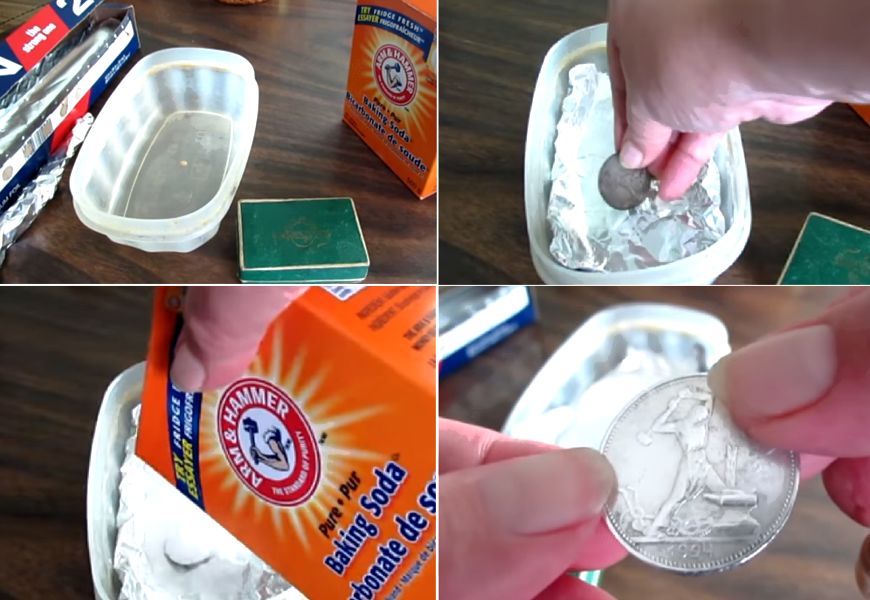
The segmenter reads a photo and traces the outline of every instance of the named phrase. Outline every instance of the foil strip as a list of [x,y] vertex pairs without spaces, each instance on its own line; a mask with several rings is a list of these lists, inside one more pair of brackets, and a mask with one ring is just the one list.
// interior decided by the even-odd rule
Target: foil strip
[[0,267],[4,263],[7,249],[29,228],[46,205],[55,195],[67,164],[73,157],[86,136],[94,120],[93,116],[89,113],[78,119],[68,139],[41,168],[33,181],[26,185],[8,209],[0,214]]
[[[562,103],[562,112],[557,127],[555,154],[551,175],[552,185],[548,207],[548,219],[553,235],[549,250],[555,260],[569,269],[599,272],[616,272],[642,269],[665,264],[693,255],[711,246],[725,234],[729,226],[723,213],[720,173],[715,162],[710,162],[695,185],[682,198],[666,202],[654,194],[635,208],[627,211],[613,209],[605,203],[598,189],[598,175],[602,165],[614,152],[612,99],[609,76],[590,63],[575,65],[569,72],[569,91]],[[653,182],[653,191],[657,190],[658,182]]]
[[135,444],[141,405],[136,405],[132,412],[132,431],[125,448],[125,458],[122,464],[114,566],[121,584],[119,600],[305,600],[304,596],[218,524],[181,494],[175,488],[135,455]]

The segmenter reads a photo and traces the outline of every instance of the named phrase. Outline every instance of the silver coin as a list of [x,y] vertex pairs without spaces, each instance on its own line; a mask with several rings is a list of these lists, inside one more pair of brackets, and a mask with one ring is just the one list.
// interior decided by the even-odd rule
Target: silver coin
[[605,161],[599,173],[598,185],[600,194],[606,203],[617,210],[628,210],[636,207],[646,200],[654,198],[657,192],[652,188],[653,178],[647,169],[627,169],[621,164],[617,155],[613,155]]
[[715,400],[706,382],[706,375],[700,374],[669,380],[643,393],[624,409],[614,422],[604,440],[602,451],[614,467],[618,481],[618,494],[606,511],[609,528],[630,553],[646,563],[685,574],[700,574],[723,571],[747,562],[771,542],[783,527],[792,510],[797,494],[799,478],[799,454],[790,451],[766,448],[752,441],[732,423],[725,406]]

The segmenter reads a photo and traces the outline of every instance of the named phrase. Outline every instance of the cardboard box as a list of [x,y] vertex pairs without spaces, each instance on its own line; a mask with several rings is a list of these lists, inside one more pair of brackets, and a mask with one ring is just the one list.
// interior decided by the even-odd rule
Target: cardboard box
[[167,376],[181,322],[181,288],[160,288],[156,297],[136,453],[311,600],[432,599],[435,595],[436,492],[435,287],[332,286],[311,289],[278,317],[262,341],[258,355],[246,374],[223,389],[187,394],[174,387]]
[[111,20],[113,24],[110,39],[88,58],[81,71],[50,104],[45,113],[28,124],[22,135],[16,134],[15,141],[8,151],[0,152],[0,211],[4,210],[16,197],[21,188],[31,181],[50,156],[66,138],[78,118],[86,113],[123,66],[140,47],[133,7],[90,0],[55,0],[34,13],[26,15],[26,20],[0,41],[0,106],[8,107],[14,98],[57,74],[56,68],[63,68],[71,50],[90,25]]
[[437,0],[380,0],[373,4],[365,0],[358,0],[344,112],[344,120],[420,199],[433,195],[437,188],[437,54],[436,50]]
[[853,109],[857,112],[859,116],[861,116],[868,125],[870,125],[870,105],[851,105]]
[[439,299],[439,332],[438,349],[440,378],[449,375],[509,337],[522,328],[534,322],[536,315],[529,289],[523,286],[502,286],[498,287],[481,287],[453,288],[441,291]]

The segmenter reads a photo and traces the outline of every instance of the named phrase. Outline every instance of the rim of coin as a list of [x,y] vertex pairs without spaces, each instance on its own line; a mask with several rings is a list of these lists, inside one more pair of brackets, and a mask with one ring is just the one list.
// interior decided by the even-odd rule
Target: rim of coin
[[[797,498],[800,476],[800,454],[793,451],[779,450],[787,454],[790,466],[787,484],[784,488],[787,495],[787,499],[772,522],[749,544],[744,549],[710,561],[699,561],[690,568],[672,561],[650,557],[639,546],[631,541],[631,537],[618,526],[613,510],[619,495],[616,493],[605,509],[606,521],[609,529],[624,548],[634,557],[645,563],[668,571],[685,575],[700,575],[725,572],[747,563],[754,558],[772,542],[783,528],[791,514]],[[659,383],[634,397],[619,413],[609,426],[601,446],[601,453],[606,457],[615,431],[625,417],[638,408],[647,397],[673,385],[693,381],[707,388],[707,373],[700,373],[672,378]],[[747,440],[752,441],[734,424],[726,410],[724,414],[728,420]],[[713,397],[713,413],[722,404]],[[753,442],[756,447],[763,448],[760,444]]]

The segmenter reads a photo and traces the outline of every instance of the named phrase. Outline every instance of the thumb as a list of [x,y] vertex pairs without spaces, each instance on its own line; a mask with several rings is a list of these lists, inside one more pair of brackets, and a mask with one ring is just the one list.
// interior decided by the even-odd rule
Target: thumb
[[187,391],[198,391],[220,387],[227,384],[243,373],[256,354],[259,344],[269,325],[290,303],[306,291],[307,287],[295,286],[250,288],[240,287],[193,287],[187,291],[184,302],[184,324],[176,346],[171,372],[171,377],[174,384]]
[[628,169],[639,169],[647,167],[665,153],[672,141],[672,129],[648,117],[646,112],[631,104],[631,97],[630,92],[627,98],[628,104],[626,130],[621,142],[619,155],[622,166]]
[[441,546],[439,576],[441,593],[447,598],[531,598],[542,592],[566,571],[598,527],[603,509],[615,488],[615,474],[603,455],[589,449],[573,449],[526,456],[444,474],[439,478],[442,490],[439,523]]
[[821,316],[790,330],[767,337],[730,355],[714,366],[709,375],[709,384],[717,398],[727,403],[734,420],[753,437],[772,446],[835,457],[870,457],[870,437],[866,433],[870,424],[870,290],[853,294],[832,306]]

